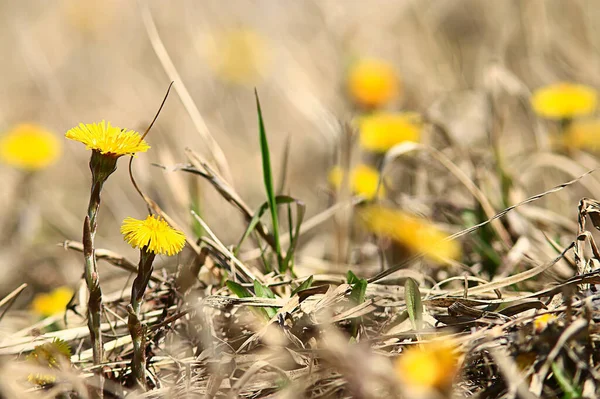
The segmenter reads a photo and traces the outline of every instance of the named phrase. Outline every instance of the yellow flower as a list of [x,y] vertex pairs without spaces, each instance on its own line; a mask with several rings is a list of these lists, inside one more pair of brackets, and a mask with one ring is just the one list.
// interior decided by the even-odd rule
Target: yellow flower
[[352,66],[349,71],[347,79],[347,90],[352,99],[358,104],[366,108],[374,108],[382,106],[394,99],[398,94],[399,79],[394,70],[393,66],[387,62],[376,59],[363,59]]
[[219,33],[213,40],[206,40],[205,47],[207,50],[206,56],[209,65],[218,76],[223,80],[234,84],[245,85],[254,85],[265,73],[270,60],[267,43],[264,37],[253,30],[247,29],[237,29],[231,31]]
[[[373,199],[378,193],[378,187],[380,175],[377,170],[364,164],[360,164],[351,171],[349,178],[349,183],[353,193],[361,195],[366,199],[369,200]],[[329,172],[329,181],[331,185],[337,189],[341,188],[344,176],[344,171],[340,166],[336,166]],[[385,194],[383,184],[379,189],[379,196],[383,196]]]
[[363,117],[358,120],[358,124],[360,132],[360,144],[364,149],[375,152],[384,152],[398,144],[406,141],[419,142],[422,128],[422,120],[419,114],[412,112],[405,112],[403,113],[379,113]]
[[554,322],[558,319],[555,315],[548,313],[549,314],[544,314],[535,318],[534,323],[534,328],[535,332],[539,333],[546,329],[548,325]]
[[7,164],[19,168],[32,171],[42,169],[50,165],[56,161],[61,151],[60,141],[51,133],[36,125],[30,124],[20,124],[4,135],[0,140],[0,159]]
[[600,151],[600,119],[590,119],[588,120],[575,120],[569,125],[564,133],[555,138],[556,144],[571,149],[578,149],[592,151]]
[[145,248],[149,251],[158,254],[166,254],[170,256],[177,254],[182,250],[185,244],[185,237],[183,233],[172,228],[163,220],[150,215],[144,220],[139,220],[129,217],[124,220],[121,228],[121,232],[124,236],[124,238],[132,247]]
[[69,288],[65,286],[62,286],[49,293],[37,294],[32,303],[32,311],[37,314],[43,317],[51,316],[65,311],[67,305],[73,296],[74,292]]
[[412,388],[421,389],[446,389],[452,386],[452,383],[458,371],[458,357],[453,346],[449,343],[435,341],[433,342],[408,348],[400,354],[395,364],[395,369],[398,377],[403,383]]
[[552,119],[568,119],[588,115],[595,111],[597,104],[597,91],[593,88],[582,85],[562,82],[546,86],[539,89],[534,92],[531,98],[531,103],[534,110],[537,114],[545,118]]
[[99,123],[85,124],[81,123],[77,126],[67,131],[65,138],[78,141],[86,145],[86,148],[96,151],[100,153],[118,157],[125,155],[133,154],[137,152],[146,152],[150,147],[142,138],[140,134],[132,130],[123,129],[115,127],[103,120]]
[[[33,364],[50,369],[61,370],[63,366],[70,367],[71,347],[64,341],[55,337],[53,341],[35,347],[33,351],[26,357],[26,360]],[[37,373],[28,375],[28,380],[33,383],[41,386],[53,383],[57,380],[54,375]]]
[[368,230],[377,235],[387,237],[397,242],[413,252],[422,254],[435,261],[439,262],[443,262],[449,259],[456,259],[460,256],[461,250],[458,242],[453,240],[448,240],[446,234],[430,223],[423,219],[412,216],[401,211],[381,206],[372,205],[361,209],[359,212]]

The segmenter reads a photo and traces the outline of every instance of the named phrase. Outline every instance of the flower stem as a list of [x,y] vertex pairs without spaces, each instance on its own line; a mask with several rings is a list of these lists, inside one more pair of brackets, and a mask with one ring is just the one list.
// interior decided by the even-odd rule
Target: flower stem
[[134,351],[131,366],[133,376],[141,387],[146,387],[146,358],[145,354],[146,344],[146,335],[147,327],[140,321],[141,315],[140,309],[144,294],[151,276],[153,269],[153,262],[155,258],[155,253],[147,251],[145,247],[140,249],[140,259],[138,267],[138,273],[132,285],[131,303],[128,307],[128,326],[132,340]]
[[[87,213],[84,223],[83,239],[84,249],[84,257],[85,261],[84,268],[85,280],[89,291],[88,308],[88,328],[90,332],[93,354],[93,360],[95,365],[100,365],[103,360],[103,346],[100,326],[101,322],[102,306],[102,294],[97,267],[95,251],[95,236],[97,228],[97,219],[100,203],[100,196],[104,182],[116,169],[117,158],[94,151],[91,156],[89,165],[92,173],[92,181],[90,197]],[[104,379],[100,370],[99,377],[99,386],[95,393],[96,397],[102,398]]]

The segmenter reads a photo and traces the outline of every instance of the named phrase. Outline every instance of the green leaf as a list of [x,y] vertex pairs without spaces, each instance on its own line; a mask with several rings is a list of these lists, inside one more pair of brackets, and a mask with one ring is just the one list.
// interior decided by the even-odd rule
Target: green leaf
[[[353,284],[352,289],[350,295],[350,300],[354,305],[358,305],[364,302],[365,300],[367,284],[367,279],[359,279],[349,270],[349,280],[356,280]],[[353,338],[357,337],[359,325],[362,321],[362,317],[357,317],[352,319],[351,330],[351,337]]]
[[280,272],[285,272],[279,236],[279,225],[277,209],[275,197],[276,197],[273,181],[268,141],[258,94],[256,90],[255,91],[256,103],[258,116],[260,145],[262,160],[263,178],[267,196],[267,200],[271,216],[273,233]]
[[300,291],[310,288],[313,282],[313,276],[311,275],[305,280],[296,288],[292,291],[291,296],[293,296]]
[[226,285],[230,291],[236,295],[240,298],[245,298],[252,297],[252,295],[250,291],[246,288],[235,282],[234,281],[228,280],[227,282],[226,280]]
[[[265,211],[269,209],[269,205],[268,201],[263,203],[254,214],[243,235],[234,250],[234,254],[238,254],[243,241],[254,231]],[[288,204],[299,200],[289,196],[285,196],[277,196],[275,199],[276,204]]]
[[415,280],[411,278],[408,278],[405,283],[405,302],[406,300],[407,311],[413,327],[413,329],[418,330],[422,329],[422,325],[423,317],[422,319],[423,308],[420,291],[417,284]]
[[347,283],[351,285],[354,284],[360,280],[353,272],[349,270],[347,273]]
[[295,228],[292,234],[291,210],[289,216],[290,240],[290,244],[287,250],[285,258],[283,261],[283,270],[292,270],[293,266],[292,261],[293,261],[295,252],[300,234],[300,230],[304,217],[306,208],[305,204],[301,201],[295,199],[294,201],[296,204],[296,212]]
[[253,282],[254,286],[254,290],[257,297],[268,298],[274,299],[275,297],[274,293],[267,287],[261,284],[258,280],[254,280]]
[[354,283],[350,295],[350,300],[356,305],[363,303],[365,299],[366,290],[367,286],[367,280],[363,279],[360,279]]
[[[261,284],[258,280],[254,280],[253,285],[254,283],[254,290],[257,297],[275,299],[274,293],[267,287]],[[270,319],[277,314],[277,309],[270,307],[265,307],[261,309],[265,310],[269,318]]]

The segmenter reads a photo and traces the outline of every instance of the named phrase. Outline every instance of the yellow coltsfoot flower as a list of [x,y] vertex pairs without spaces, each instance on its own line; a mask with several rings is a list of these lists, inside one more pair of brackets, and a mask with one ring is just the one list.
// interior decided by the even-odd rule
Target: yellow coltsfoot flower
[[66,307],[73,296],[74,292],[68,287],[62,286],[49,293],[38,294],[34,299],[31,307],[33,312],[43,317],[51,316],[65,311]]
[[132,247],[137,248],[144,249],[155,254],[165,254],[171,256],[180,252],[183,248],[185,244],[185,235],[181,232],[173,228],[165,221],[150,214],[144,221],[129,217],[124,220],[121,229],[124,238]]
[[531,98],[531,104],[535,112],[540,116],[549,119],[561,120],[584,116],[591,114],[596,110],[598,93],[595,89],[584,85],[562,82],[542,87],[534,92]]
[[458,370],[458,357],[454,347],[446,342],[435,341],[417,346],[411,347],[402,352],[396,362],[395,367],[397,375],[401,382],[409,388],[420,390],[429,390],[436,389],[445,390],[451,388],[453,381],[457,374]]
[[104,121],[97,123],[85,124],[81,123],[77,126],[67,131],[65,138],[78,141],[86,145],[86,148],[102,154],[117,157],[125,155],[132,155],[138,152],[146,152],[150,147],[142,138],[138,132],[113,126],[109,122]]
[[352,65],[349,71],[347,79],[347,89],[350,96],[357,104],[365,108],[378,108],[390,102],[398,95],[400,82],[398,77],[392,65],[386,61],[375,59],[363,59]]
[[545,330],[548,326],[549,325],[557,321],[558,317],[553,314],[547,313],[536,317],[533,323],[535,332],[539,333]]
[[18,168],[30,171],[38,170],[46,168],[57,160],[61,151],[61,146],[59,140],[51,133],[40,126],[32,124],[19,124],[5,134],[0,139],[0,160],[6,164]]
[[390,238],[414,253],[421,254],[435,261],[443,263],[450,259],[456,259],[460,256],[461,250],[459,243],[456,241],[448,239],[448,235],[426,220],[413,216],[399,210],[376,205],[370,205],[359,210],[359,214],[368,230],[376,235]]
[[380,153],[385,152],[396,145],[407,141],[416,142],[420,141],[422,126],[422,118],[418,113],[412,112],[405,112],[401,113],[378,113],[360,118],[358,121],[358,125],[360,133],[360,145],[367,150]]
[[[380,176],[379,171],[367,165],[361,164],[351,170],[349,177],[349,184],[353,193],[361,195],[368,200],[374,199],[377,195],[382,196],[386,193],[382,183],[378,190]],[[329,182],[335,189],[339,190],[342,184],[344,176],[344,171],[340,166],[336,166],[329,172]]]
[[[60,371],[71,366],[71,348],[66,342],[56,337],[52,342],[48,342],[44,344],[36,346],[34,349],[26,358],[31,364],[52,370]],[[51,374],[43,374],[37,373],[28,375],[28,380],[32,383],[36,385],[42,386],[54,383],[56,380],[55,376]]]
[[569,149],[585,150],[593,152],[597,152],[600,151],[600,119],[584,119],[573,121],[560,136],[556,137],[555,143],[562,147]]

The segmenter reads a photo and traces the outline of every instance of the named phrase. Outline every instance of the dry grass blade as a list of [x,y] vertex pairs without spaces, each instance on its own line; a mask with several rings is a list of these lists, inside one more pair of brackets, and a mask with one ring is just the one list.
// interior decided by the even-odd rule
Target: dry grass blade
[[565,347],[568,341],[574,338],[574,336],[587,327],[589,323],[584,319],[578,319],[569,325],[564,331],[548,355],[542,366],[539,370],[533,377],[531,382],[530,389],[535,395],[540,396],[544,387],[544,383],[550,370],[552,364],[560,353]]
[[196,220],[202,227],[207,233],[215,244],[217,249],[224,254],[225,258],[229,260],[238,268],[252,281],[257,280],[263,283],[265,280],[263,275],[257,270],[254,272],[250,271],[248,267],[242,263],[239,259],[237,259],[233,253],[226,248],[224,244],[220,241],[200,216],[198,215],[192,210],[191,213]]
[[[97,259],[102,259],[115,266],[132,273],[137,273],[137,266],[118,253],[105,249],[96,249],[96,255]],[[69,240],[65,240],[62,244],[57,244],[67,249],[73,250],[79,252],[83,252],[83,244],[79,242]],[[165,283],[166,281],[161,277],[153,274],[150,279],[156,282]]]
[[138,0],[143,22],[149,39],[156,54],[160,61],[162,66],[170,80],[174,82],[175,89],[181,101],[189,115],[197,131],[201,136],[208,148],[209,152],[214,158],[218,168],[224,176],[226,181],[232,184],[233,180],[225,155],[220,147],[210,133],[206,124],[182,80],[165,47],[159,34],[146,0]]
[[[387,152],[384,159],[382,170],[383,171],[387,165],[395,159],[407,153],[417,150],[427,151],[441,164],[457,178],[477,200],[481,205],[488,218],[492,218],[496,212],[487,198],[469,177],[444,154],[432,147],[417,143],[408,142],[398,145]],[[511,247],[511,242],[509,233],[501,223],[492,221],[492,226],[507,247]]]

